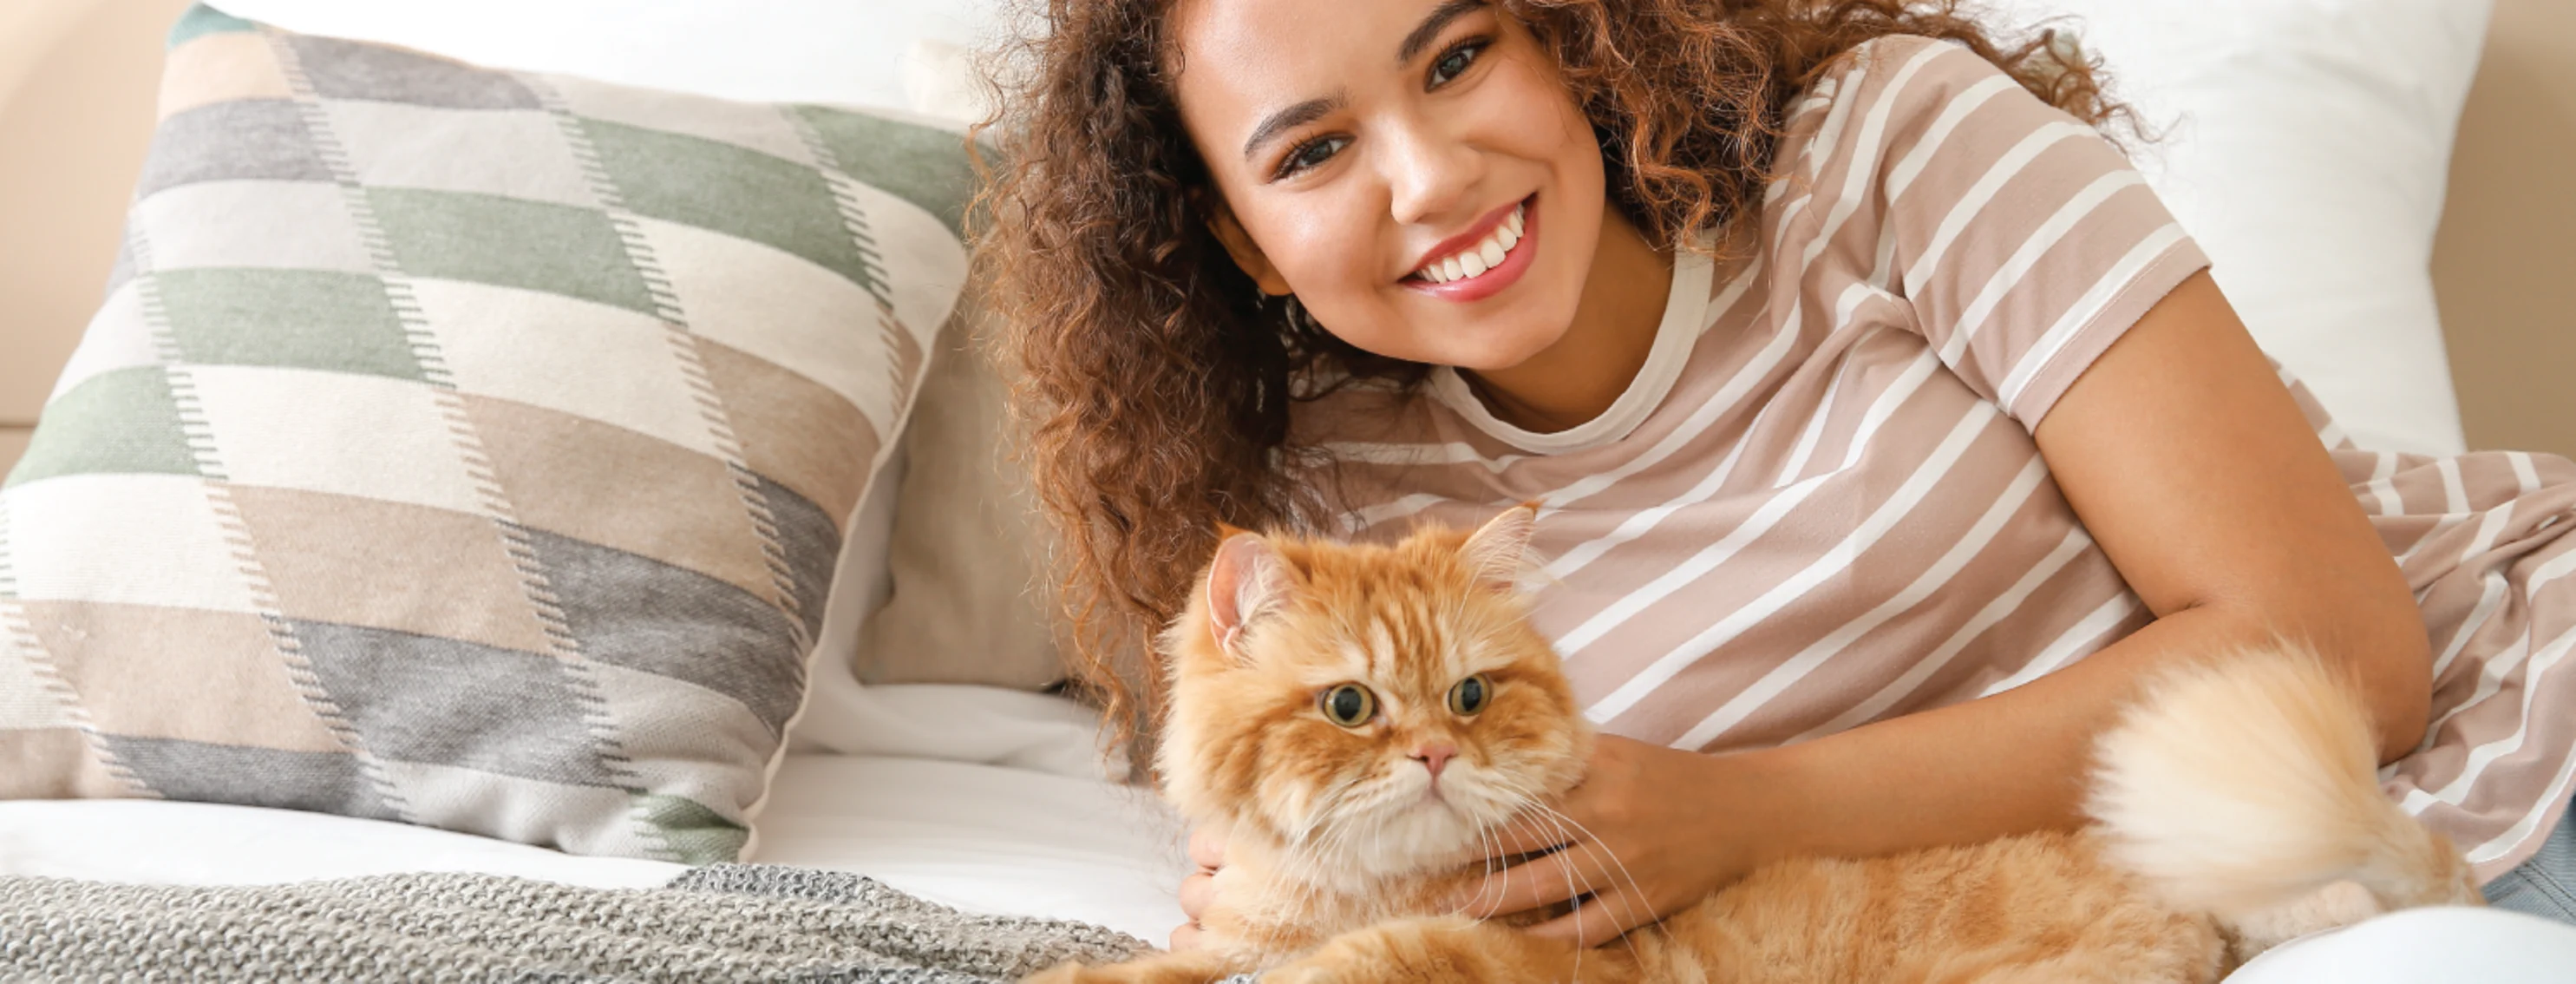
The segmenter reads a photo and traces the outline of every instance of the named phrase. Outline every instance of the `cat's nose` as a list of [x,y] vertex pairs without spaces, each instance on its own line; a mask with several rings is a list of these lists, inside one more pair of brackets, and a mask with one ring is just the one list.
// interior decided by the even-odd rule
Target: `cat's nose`
[[1445,764],[1455,753],[1454,746],[1447,744],[1426,744],[1414,750],[1410,755],[1412,759],[1422,762],[1436,781]]

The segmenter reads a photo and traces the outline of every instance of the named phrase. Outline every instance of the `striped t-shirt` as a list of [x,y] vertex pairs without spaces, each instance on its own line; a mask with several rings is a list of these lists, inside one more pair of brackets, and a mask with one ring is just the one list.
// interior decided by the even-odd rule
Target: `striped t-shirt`
[[[1297,438],[1329,450],[1335,463],[1314,478],[1360,536],[1392,537],[1424,518],[1468,526],[1517,501],[1543,502],[1534,548],[1545,564],[1534,607],[1594,721],[1613,733],[1700,751],[1779,745],[2006,690],[2100,650],[2152,618],[2062,498],[2029,433],[2074,380],[2149,308],[2208,261],[2113,146],[1964,48],[1914,37],[1871,42],[1789,111],[1777,180],[1728,261],[1678,254],[1665,313],[1644,369],[1605,414],[1569,431],[1530,433],[1495,418],[1454,371],[1440,368],[1414,397],[1358,386],[1298,407]],[[2529,857],[2567,802],[2576,741],[2576,669],[2558,668],[2576,638],[2576,543],[2558,536],[2576,510],[2576,465],[2548,456],[2494,453],[2440,460],[2355,451],[2304,392],[2297,394],[2419,594],[2437,657],[2433,728],[2423,748],[2385,773],[2391,796],[2457,840],[2488,878]]]

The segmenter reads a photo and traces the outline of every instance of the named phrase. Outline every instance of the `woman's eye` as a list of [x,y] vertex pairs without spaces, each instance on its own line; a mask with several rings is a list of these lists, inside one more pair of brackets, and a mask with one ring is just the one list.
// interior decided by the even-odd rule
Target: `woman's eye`
[[1327,162],[1349,142],[1345,137],[1328,137],[1307,142],[1292,150],[1280,168],[1280,176],[1288,176]]
[[1442,55],[1432,68],[1430,84],[1435,87],[1450,81],[1470,67],[1481,53],[1486,43],[1480,40],[1466,43],[1451,49]]
[[1481,674],[1465,678],[1454,685],[1449,694],[1448,705],[1451,711],[1462,716],[1471,716],[1481,711],[1489,704],[1491,695],[1491,682]]
[[1345,728],[1357,728],[1369,722],[1375,715],[1375,701],[1372,692],[1357,684],[1342,684],[1325,691],[1319,699],[1319,706],[1323,714],[1334,723]]

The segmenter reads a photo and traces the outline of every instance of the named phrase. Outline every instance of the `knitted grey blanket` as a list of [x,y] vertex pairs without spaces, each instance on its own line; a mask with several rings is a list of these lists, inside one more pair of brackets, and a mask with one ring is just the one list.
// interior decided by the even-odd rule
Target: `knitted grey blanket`
[[135,886],[34,877],[0,877],[0,980],[584,982],[855,982],[859,984],[980,984],[1014,979],[1068,960],[1109,963],[1144,951],[1144,942],[1107,928],[1072,922],[969,914],[921,900],[857,875],[764,865],[722,865],[690,871],[664,889],[602,890],[481,874],[413,874],[254,887]]

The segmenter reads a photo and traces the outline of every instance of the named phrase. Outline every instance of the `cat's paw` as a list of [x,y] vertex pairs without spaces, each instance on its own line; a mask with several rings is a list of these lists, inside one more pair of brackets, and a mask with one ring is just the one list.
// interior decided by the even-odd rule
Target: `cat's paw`
[[1022,984],[1212,984],[1232,974],[1233,970],[1222,958],[1206,953],[1156,954],[1122,963],[1100,965],[1062,964],[1022,979]]
[[1394,981],[1409,984],[1509,984],[1513,982],[1559,982],[1572,980],[1579,965],[1565,959],[1576,952],[1570,947],[1526,937],[1517,931],[1455,915],[1398,920],[1334,937],[1305,956],[1261,974],[1260,984],[1380,984]]
[[1087,968],[1080,963],[1068,962],[1023,978],[1020,984],[1080,984],[1085,979],[1081,976]]
[[1140,984],[1155,979],[1141,962],[1100,965],[1091,965],[1070,962],[1056,966],[1023,979],[1022,984]]
[[1265,972],[1259,978],[1260,984],[1339,984],[1344,978],[1329,967],[1288,965]]
[[1398,921],[1342,934],[1294,961],[1262,973],[1260,984],[1373,984],[1396,981],[1412,982],[1463,979],[1454,961],[1442,958],[1460,941],[1460,930],[1472,930],[1474,924],[1458,917]]

